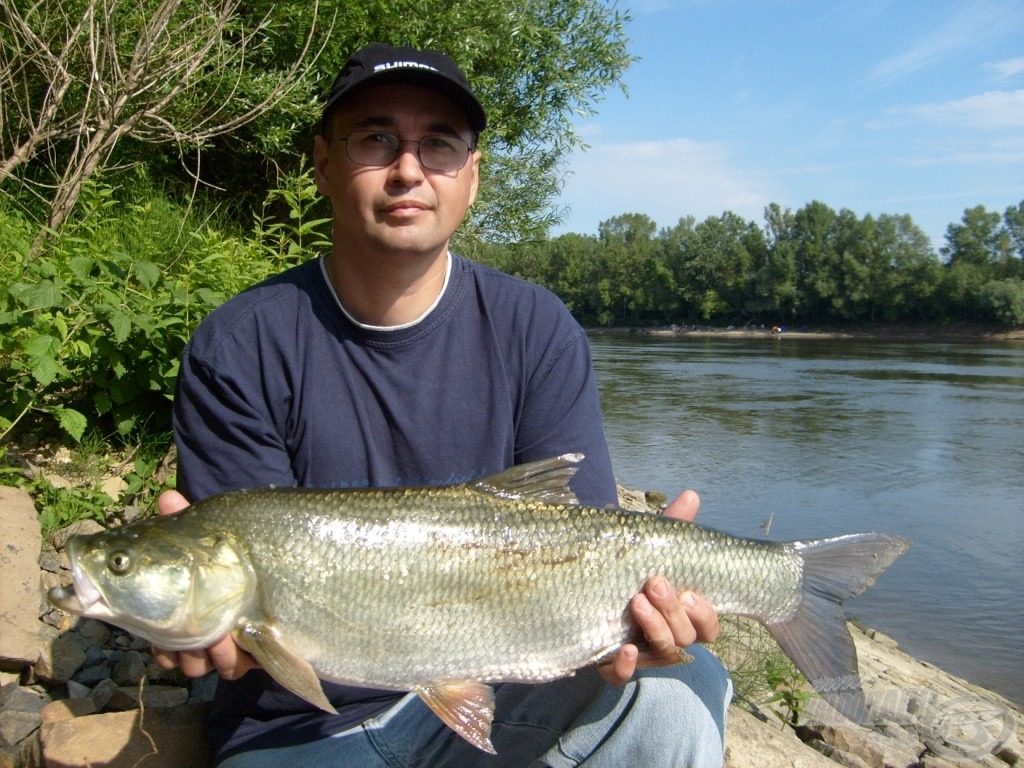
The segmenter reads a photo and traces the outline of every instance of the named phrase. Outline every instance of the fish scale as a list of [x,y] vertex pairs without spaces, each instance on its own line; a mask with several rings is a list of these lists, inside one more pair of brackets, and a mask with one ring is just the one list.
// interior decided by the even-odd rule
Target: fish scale
[[700,592],[722,614],[748,615],[762,622],[792,660],[833,705],[853,717],[864,701],[856,677],[856,654],[842,615],[841,601],[862,591],[908,546],[906,540],[881,534],[859,534],[807,542],[777,543],[741,538],[655,514],[579,507],[567,484],[582,456],[570,455],[517,467],[478,481],[449,487],[346,490],[272,489],[233,492],[198,502],[180,515],[145,521],[69,542],[75,584],[50,591],[51,601],[74,612],[107,620],[171,649],[203,648],[229,631],[281,685],[329,712],[334,710],[320,688],[320,679],[367,687],[416,691],[447,724],[481,749],[493,751],[489,738],[494,698],[487,684],[504,681],[535,683],[563,677],[606,656],[635,636],[628,603],[652,576],[664,576],[676,589]]

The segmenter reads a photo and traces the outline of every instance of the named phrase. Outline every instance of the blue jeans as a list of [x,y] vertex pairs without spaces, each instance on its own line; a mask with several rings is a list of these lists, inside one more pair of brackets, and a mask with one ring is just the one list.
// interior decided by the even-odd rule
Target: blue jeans
[[474,748],[445,726],[415,694],[410,694],[385,713],[343,733],[303,745],[237,754],[220,763],[220,768],[277,768],[294,765],[340,768],[549,768],[623,768],[627,766],[713,768],[722,766],[726,712],[731,696],[731,681],[721,664],[705,648],[694,646],[688,650],[696,659],[688,664],[639,671],[632,681],[621,687],[608,687],[593,668],[583,669],[573,677],[538,685],[504,684],[496,688],[496,713],[491,736],[498,755],[489,755]]

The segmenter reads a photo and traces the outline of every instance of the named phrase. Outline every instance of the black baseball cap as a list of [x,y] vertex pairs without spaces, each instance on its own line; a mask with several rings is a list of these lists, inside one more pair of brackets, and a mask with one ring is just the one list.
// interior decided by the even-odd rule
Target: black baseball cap
[[486,126],[486,113],[472,92],[465,74],[451,58],[440,52],[374,43],[359,50],[350,57],[334,81],[323,109],[323,118],[327,118],[340,101],[360,88],[369,84],[404,82],[424,85],[444,93],[465,111],[472,129],[478,136]]

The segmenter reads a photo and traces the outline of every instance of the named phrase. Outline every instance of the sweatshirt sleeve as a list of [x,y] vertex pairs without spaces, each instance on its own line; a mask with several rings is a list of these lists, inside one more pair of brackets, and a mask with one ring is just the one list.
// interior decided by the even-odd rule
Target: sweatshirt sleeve
[[179,373],[173,410],[174,431],[178,452],[178,489],[192,502],[218,493],[245,488],[274,486],[291,488],[296,482],[282,432],[268,406],[268,397],[258,361],[246,360],[244,353],[221,355],[216,366],[198,358],[187,346]]
[[532,376],[519,422],[516,463],[543,459],[569,452],[583,453],[585,458],[570,484],[581,504],[592,506],[604,506],[617,503],[617,491],[605,437],[596,376],[592,365],[589,344],[584,331],[571,320],[571,330],[562,344],[550,350]]

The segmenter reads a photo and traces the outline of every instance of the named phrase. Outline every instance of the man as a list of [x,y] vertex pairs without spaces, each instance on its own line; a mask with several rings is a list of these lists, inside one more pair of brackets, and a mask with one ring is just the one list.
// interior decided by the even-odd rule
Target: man
[[[210,315],[197,331],[183,357],[174,409],[181,495],[166,494],[160,510],[168,513],[217,492],[258,485],[343,487],[445,484],[487,475],[521,463],[576,451],[587,456],[571,484],[583,504],[614,504],[615,492],[586,336],[559,301],[548,292],[449,253],[449,240],[475,200],[481,155],[476,146],[487,117],[455,62],[436,52],[372,45],[354,54],[333,84],[313,151],[317,187],[332,202],[333,250],[243,293]],[[325,683],[338,715],[323,714],[280,688],[228,637],[203,652],[156,652],[159,663],[197,676],[215,669],[222,675],[209,727],[221,765],[454,766],[576,765],[587,759],[587,766],[720,764],[729,678],[704,649],[694,648],[698,661],[681,668],[677,648],[717,635],[717,619],[709,604],[692,595],[676,596],[663,579],[653,579],[632,602],[632,612],[646,640],[644,653],[629,644],[601,667],[549,685],[499,685],[492,739],[499,755],[488,756],[463,742],[414,696]],[[692,518],[699,502],[691,491],[675,502],[670,514]]]

